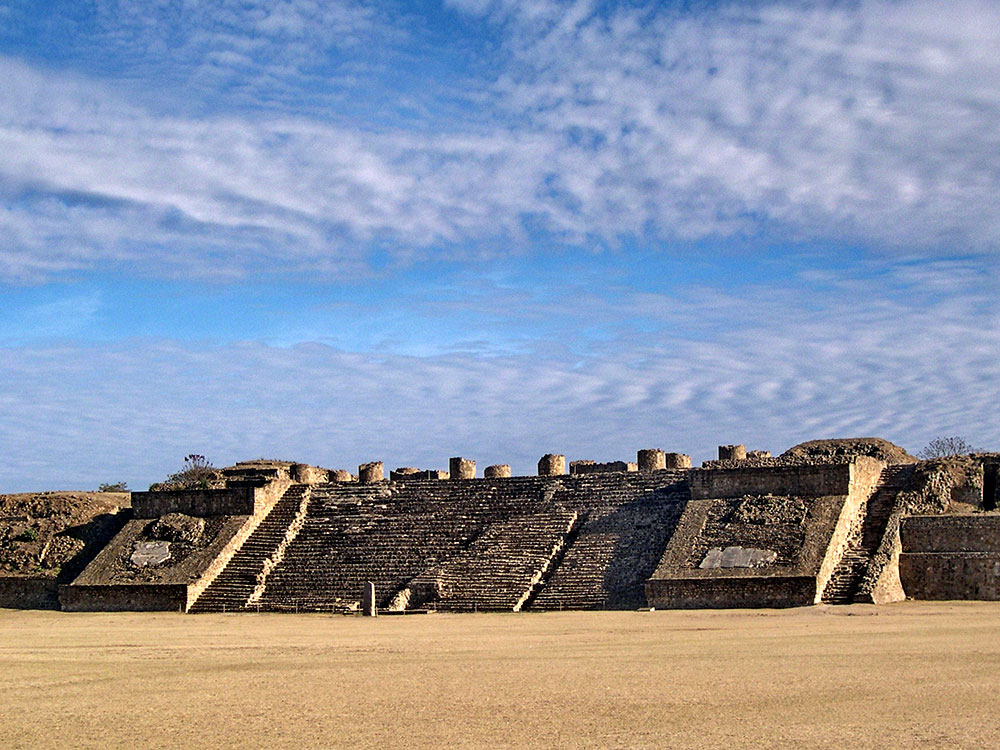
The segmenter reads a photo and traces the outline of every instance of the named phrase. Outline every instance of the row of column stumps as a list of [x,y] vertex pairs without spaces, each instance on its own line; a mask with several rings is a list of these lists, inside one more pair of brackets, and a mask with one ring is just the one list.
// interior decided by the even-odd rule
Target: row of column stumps
[[[659,449],[642,449],[637,452],[636,464],[616,461],[600,464],[590,460],[580,460],[569,463],[570,474],[606,471],[631,471],[648,472],[669,469],[691,469],[691,457],[687,454],[669,453]],[[390,480],[405,479],[471,479],[476,477],[476,464],[474,460],[461,457],[452,457],[449,461],[449,472],[433,470],[421,470],[414,467],[400,467],[390,473]],[[293,464],[289,470],[294,481],[310,484],[324,480],[337,483],[348,483],[356,480],[349,471],[343,469],[327,470],[303,464]],[[718,445],[718,459],[724,461],[743,461],[770,457],[770,451],[758,450],[747,451],[744,444]],[[546,454],[538,461],[538,476],[556,476],[567,474],[566,456],[562,454]],[[356,481],[360,484],[370,484],[383,481],[386,476],[382,460],[360,464]],[[485,478],[511,478],[510,464],[498,464],[485,467],[483,473]]]
[[[689,469],[692,465],[690,455],[679,453],[666,452],[659,449],[642,449],[637,452],[637,464],[630,464],[629,471],[648,472],[669,469]],[[538,476],[560,476],[566,474],[566,456],[562,454],[546,454],[540,458],[537,466]],[[476,477],[476,464],[474,460],[461,457],[451,457],[449,461],[448,477],[455,480],[472,479]],[[362,484],[370,484],[384,481],[384,465],[380,460],[359,465],[358,482]],[[512,476],[510,464],[488,465],[483,472],[484,478],[508,478]],[[394,480],[429,473],[410,467],[402,467],[390,473],[390,478]],[[341,480],[339,475],[336,481],[344,481],[350,476],[348,472],[340,470],[336,473],[345,475],[345,480]],[[573,464],[593,464],[593,461],[580,461]],[[719,446],[721,458],[724,446]]]
[[669,469],[687,469],[692,467],[691,456],[687,454],[668,452],[658,449],[644,449],[637,452],[638,471],[645,472]]

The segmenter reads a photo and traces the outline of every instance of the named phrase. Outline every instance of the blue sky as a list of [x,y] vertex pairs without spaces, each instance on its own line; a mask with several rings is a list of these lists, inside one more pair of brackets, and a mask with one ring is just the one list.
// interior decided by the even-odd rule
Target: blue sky
[[121,479],[140,489],[177,468],[186,453],[203,453],[219,465],[262,455],[354,469],[362,461],[441,468],[456,454],[530,473],[541,453],[613,461],[653,446],[710,459],[717,444],[737,442],[778,452],[803,439],[879,434],[915,451],[936,436],[958,434],[985,448],[1000,448],[995,403],[1000,387],[1000,270],[1000,9],[988,2],[681,3],[458,0],[413,3],[299,0],[0,1],[0,479],[0,491],[86,487]]

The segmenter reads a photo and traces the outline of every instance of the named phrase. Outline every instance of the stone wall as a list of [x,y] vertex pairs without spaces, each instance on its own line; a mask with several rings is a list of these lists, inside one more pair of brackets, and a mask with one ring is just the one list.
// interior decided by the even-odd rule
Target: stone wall
[[180,513],[193,516],[236,515],[252,515],[257,511],[258,495],[258,488],[246,486],[221,489],[132,492],[133,517],[137,518],[150,519],[157,518],[168,513]]
[[904,553],[951,553],[955,552],[1000,554],[1000,515],[988,514],[952,515],[914,516],[903,519],[901,526],[901,539]]
[[903,552],[900,556],[899,566],[901,582],[909,598],[921,600],[980,600],[995,601],[1000,600],[1000,555],[971,555],[964,553],[907,554]]
[[46,577],[9,576],[11,577],[0,577],[0,608],[35,609],[59,609],[58,588],[58,582],[54,578]]
[[1000,600],[1000,516],[992,515],[946,516],[914,516],[903,519],[900,528],[902,551],[899,557],[899,576],[907,596],[915,599],[938,600]]
[[119,584],[115,585],[73,585],[60,587],[60,599],[63,611],[186,611],[188,604],[188,586],[180,584]]
[[720,469],[693,469],[690,473],[691,499],[721,498],[771,494],[804,497],[816,497],[840,495],[847,495],[850,491],[852,476],[851,463],[840,464],[736,468]]
[[777,576],[759,577],[731,576],[695,580],[689,579],[650,579],[646,585],[646,596],[650,606],[662,608],[679,608],[683,609],[748,607],[753,608],[771,608],[801,606],[808,606],[815,603],[816,581],[814,576]]

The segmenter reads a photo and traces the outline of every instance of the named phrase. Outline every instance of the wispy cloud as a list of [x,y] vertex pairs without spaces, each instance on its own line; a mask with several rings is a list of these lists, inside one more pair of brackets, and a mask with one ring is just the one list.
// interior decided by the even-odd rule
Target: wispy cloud
[[[965,261],[960,268],[897,262],[841,279],[826,289],[771,282],[747,287],[740,295],[713,286],[662,294],[624,290],[609,300],[595,295],[573,308],[574,288],[548,301],[527,301],[514,290],[497,298],[489,291],[466,300],[476,317],[497,317],[497,326],[476,333],[490,339],[524,315],[556,319],[535,341],[539,351],[518,352],[502,346],[464,347],[458,335],[422,356],[407,355],[408,344],[381,340],[367,350],[350,352],[309,341],[285,347],[243,342],[216,345],[148,340],[95,345],[38,343],[4,349],[0,364],[0,440],[8,456],[0,473],[0,489],[91,485],[123,477],[138,487],[175,470],[183,455],[195,450],[221,463],[264,454],[347,468],[378,457],[393,465],[444,466],[448,456],[464,454],[486,463],[509,462],[521,473],[531,473],[539,454],[559,450],[572,458],[623,459],[640,447],[657,446],[710,458],[717,444],[737,441],[777,451],[806,438],[877,434],[916,450],[939,434],[962,434],[976,444],[998,447],[1000,431],[981,415],[990,413],[1000,386],[1000,316],[995,309],[996,271],[977,261]],[[954,293],[941,283],[957,273],[969,282],[965,292]],[[584,326],[603,326],[608,335],[591,339],[579,331]]]
[[[962,0],[943,9],[935,3],[835,5],[768,4],[679,13],[652,6],[533,3],[461,3],[467,11],[489,12],[503,43],[495,63],[465,81],[480,99],[429,130],[371,122],[361,128],[307,106],[307,86],[276,111],[261,88],[232,81],[270,78],[302,82],[314,60],[347,61],[365,34],[398,34],[398,26],[368,5],[189,3],[99,5],[97,39],[119,35],[119,44],[167,67],[177,51],[180,66],[198,66],[199,90],[219,92],[214,111],[165,113],[154,97],[132,104],[115,90],[118,73],[88,70],[86,76],[45,71],[12,58],[0,59],[0,149],[0,274],[11,280],[126,263],[148,274],[240,274],[263,268],[312,270],[334,275],[364,274],[372,252],[397,264],[444,257],[481,257],[560,244],[585,248],[636,238],[652,244],[710,237],[763,237],[860,243],[878,251],[995,253],[1000,236],[1000,141],[994,124],[1000,119],[1000,11],[991,4]],[[182,92],[183,81],[159,71],[155,80]],[[431,78],[433,97],[455,82]],[[160,32],[186,13],[174,36]],[[348,96],[354,82],[330,84]]]

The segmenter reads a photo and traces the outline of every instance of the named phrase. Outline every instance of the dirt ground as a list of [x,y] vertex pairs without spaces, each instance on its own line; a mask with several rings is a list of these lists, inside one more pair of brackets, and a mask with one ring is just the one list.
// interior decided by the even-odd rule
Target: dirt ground
[[990,747],[1000,742],[1000,603],[908,603],[886,606],[819,607],[774,611],[668,611],[381,617],[376,620],[326,615],[214,615],[70,613],[0,610],[0,746],[7,748],[68,747],[406,747]]

